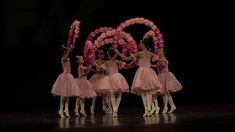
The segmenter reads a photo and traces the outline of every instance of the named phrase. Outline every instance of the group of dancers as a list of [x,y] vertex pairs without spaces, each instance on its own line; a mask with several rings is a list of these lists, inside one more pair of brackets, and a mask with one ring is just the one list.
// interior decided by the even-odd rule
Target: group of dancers
[[[171,113],[175,111],[176,107],[172,98],[171,93],[176,92],[182,89],[182,85],[168,69],[168,65],[169,63],[164,54],[163,48],[160,49],[158,53],[151,52],[148,47],[149,43],[149,39],[142,39],[138,45],[138,52],[127,56],[120,53],[117,49],[111,48],[106,52],[101,49],[97,49],[96,54],[96,60],[91,64],[93,65],[86,66],[83,56],[76,56],[78,66],[77,70],[79,75],[75,79],[71,73],[71,68],[69,56],[72,50],[68,47],[64,49],[62,58],[61,59],[61,63],[63,68],[63,72],[57,78],[52,88],[51,93],[55,96],[60,96],[60,107],[58,112],[61,118],[70,117],[69,108],[69,97],[76,97],[75,108],[74,112],[76,116],[87,116],[85,110],[85,99],[92,99],[92,104],[90,108],[91,114],[94,114],[96,99],[98,96],[102,96],[103,109],[108,114],[112,114],[112,116],[117,117],[120,104],[123,92],[135,94],[141,96],[145,112],[143,115],[145,117],[160,113],[157,96],[162,96],[164,106],[161,113]],[[125,78],[119,71],[121,69],[127,70],[136,66],[138,67],[134,77],[130,88]],[[95,72],[88,81],[87,76],[90,71]],[[121,59],[117,60],[118,55]],[[105,59],[106,55],[108,59]]]

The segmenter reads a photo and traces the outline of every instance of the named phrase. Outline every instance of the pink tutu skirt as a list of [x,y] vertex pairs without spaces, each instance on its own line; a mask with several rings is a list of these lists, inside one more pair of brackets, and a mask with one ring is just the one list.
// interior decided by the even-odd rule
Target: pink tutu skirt
[[105,76],[104,74],[95,73],[94,76],[93,74],[89,80],[94,86],[95,90],[96,90],[98,85],[102,78],[106,77]]
[[158,81],[158,77],[155,71],[150,68],[143,67],[139,67],[134,77],[131,89],[131,92],[136,94],[140,94],[144,92],[158,93],[162,93],[163,89],[163,88],[159,80]]
[[111,88],[111,92],[129,92],[129,88],[128,84],[123,76],[119,73],[115,73],[111,75],[110,76],[110,82]]
[[164,92],[165,93],[169,93],[176,92],[182,89],[182,85],[181,84],[176,78],[173,74],[172,72],[166,72],[164,73],[160,73],[158,76],[159,80],[161,83],[164,89],[163,93]]
[[105,95],[110,93],[111,91],[111,86],[110,79],[109,75],[105,75],[102,79],[100,79],[99,83],[97,83],[96,93],[100,95]]
[[64,96],[66,97],[73,96],[74,90],[77,89],[78,89],[78,87],[75,80],[74,79],[73,75],[69,73],[61,73],[57,78],[52,88],[51,93],[55,96]]
[[82,98],[93,98],[97,96],[97,95],[94,89],[94,85],[90,83],[91,82],[86,79],[88,78],[84,76],[84,77],[79,78],[75,79],[77,83],[77,84],[79,87],[79,89],[75,90],[75,91],[74,95],[79,97]]

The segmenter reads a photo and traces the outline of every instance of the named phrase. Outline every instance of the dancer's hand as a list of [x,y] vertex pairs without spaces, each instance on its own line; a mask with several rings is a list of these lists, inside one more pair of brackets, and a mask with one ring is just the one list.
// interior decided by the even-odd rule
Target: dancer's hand
[[136,56],[134,54],[130,53],[130,55],[134,62],[135,61],[136,63]]
[[120,52],[116,49],[112,48],[114,51],[114,52],[118,54]]

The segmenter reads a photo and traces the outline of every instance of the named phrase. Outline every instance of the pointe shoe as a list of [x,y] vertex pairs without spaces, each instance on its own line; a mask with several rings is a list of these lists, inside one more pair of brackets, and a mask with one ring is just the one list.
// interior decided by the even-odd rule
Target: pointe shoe
[[144,112],[143,117],[147,117],[147,113],[145,113]]
[[65,115],[65,116],[69,118],[70,116],[68,111],[64,111]]
[[74,110],[75,116],[79,117],[80,116],[78,110],[74,109],[76,110]]
[[113,113],[113,117],[117,117],[118,115],[117,116],[117,112],[116,109]]
[[174,111],[175,109],[176,111],[176,106],[174,105],[172,105],[170,111],[167,113],[173,113]]
[[147,117],[148,116],[148,112],[146,110],[143,115],[143,117]]
[[64,113],[63,115],[63,111],[59,110],[58,113],[59,114],[61,118],[65,118]]
[[82,116],[86,117],[87,116],[85,112],[86,111],[81,110],[80,112]]
[[113,113],[111,107],[106,110],[106,114],[112,114]]
[[168,109],[167,107],[164,107],[162,112],[163,114],[167,113]]
[[113,117],[117,117],[118,116],[117,113],[117,108],[114,108],[113,111]]
[[160,108],[158,106],[155,111],[155,115],[158,115],[159,113]]
[[107,107],[103,105],[102,110],[106,112],[107,111]]
[[156,108],[155,107],[151,109],[151,114],[153,114],[156,110]]
[[148,113],[147,107],[146,109],[145,107],[143,117],[146,117]]
[[148,117],[152,116],[151,111],[152,110],[148,110],[147,115]]
[[96,113],[94,111],[94,106],[91,106],[90,109],[91,114],[92,114]]

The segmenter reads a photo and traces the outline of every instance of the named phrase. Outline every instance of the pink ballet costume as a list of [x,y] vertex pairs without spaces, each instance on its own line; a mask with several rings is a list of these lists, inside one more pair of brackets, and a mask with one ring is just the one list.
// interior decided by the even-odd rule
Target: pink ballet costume
[[123,76],[122,77],[122,73],[121,75],[118,70],[124,67],[125,63],[123,62],[118,61],[117,64],[119,65],[112,66],[108,66],[108,72],[110,77],[111,91],[112,92],[129,92],[129,86],[127,82]]
[[[104,88],[106,88],[106,90],[101,87],[107,84],[101,84],[102,83],[101,81],[104,77],[108,76],[102,69],[101,71],[101,66],[105,61],[103,61],[103,63],[100,61],[99,61],[100,63],[99,64],[96,60],[95,64],[96,72],[94,75],[93,74],[89,80],[94,86],[95,90],[97,94],[97,96],[102,96],[102,110],[106,112],[108,114],[110,114],[112,112],[110,99],[109,88],[110,88],[109,86]],[[90,108],[91,114],[94,114],[95,112],[95,107],[96,99],[98,98],[93,98],[92,100],[92,104]],[[98,86],[100,83],[100,88],[98,90]]]
[[176,78],[173,74],[173,73],[168,70],[168,61],[165,59],[161,59],[163,60],[159,60],[159,63],[165,63],[162,65],[163,64],[159,64],[157,65],[158,75],[159,81],[160,81],[164,89],[163,93],[169,93],[176,92],[182,89],[182,85],[181,84]]
[[94,75],[93,74],[89,80],[93,85],[94,86],[94,90],[97,91],[98,86],[100,82],[106,75],[102,72],[96,72]]
[[123,66],[124,68],[125,63],[123,62],[117,62],[117,65],[111,66],[107,66],[107,64],[103,64],[102,67],[107,70],[109,75],[104,77],[100,82],[98,86],[98,91],[103,91],[104,93],[108,93],[125,92],[129,92],[129,86],[124,77],[119,73],[118,69],[122,68]]
[[98,84],[97,83],[96,93],[99,95],[109,95],[111,91],[110,77],[107,75],[105,76],[101,79],[100,80]]
[[103,82],[101,81],[102,84],[107,83],[109,83],[110,88],[110,92],[112,108],[113,112],[112,113],[114,117],[118,116],[118,110],[121,100],[123,91],[124,92],[129,92],[129,86],[127,82],[124,77],[120,74],[118,70],[124,67],[125,65],[125,63],[120,61],[112,60],[113,61],[109,61],[103,65],[104,69],[106,69],[109,75],[108,74],[107,79],[104,79]]
[[74,90],[79,89],[79,88],[75,80],[74,79],[73,75],[71,73],[71,67],[69,58],[64,62],[62,57],[61,61],[63,69],[63,73],[60,74],[57,78],[52,88],[51,93],[55,96],[62,96],[66,97],[73,96]]
[[86,98],[93,98],[97,96],[97,95],[94,89],[94,85],[92,84],[91,83],[87,78],[87,74],[83,71],[78,69],[78,78],[76,79],[77,85],[80,87],[78,88],[80,89],[76,90],[75,95],[83,99]]
[[136,72],[134,77],[131,89],[131,92],[136,94],[140,94],[145,92],[158,93],[162,93],[162,89],[163,89],[161,84],[155,71],[151,68],[150,67],[151,63],[150,62],[150,57],[148,58],[144,57],[146,58],[140,58],[136,61],[138,61],[138,65],[139,67]]
[[[94,87],[94,89],[97,94],[97,96],[102,96],[102,102],[103,106],[102,108],[106,113],[108,108],[108,106],[105,105],[110,103],[108,101],[108,94],[103,94],[106,92],[102,93],[104,92],[99,92],[97,89],[100,82],[106,75],[102,72],[96,72],[94,75],[93,74],[89,80],[93,85]],[[92,114],[96,113],[94,112],[95,106],[96,98],[93,98],[92,100],[92,104],[90,110]]]

